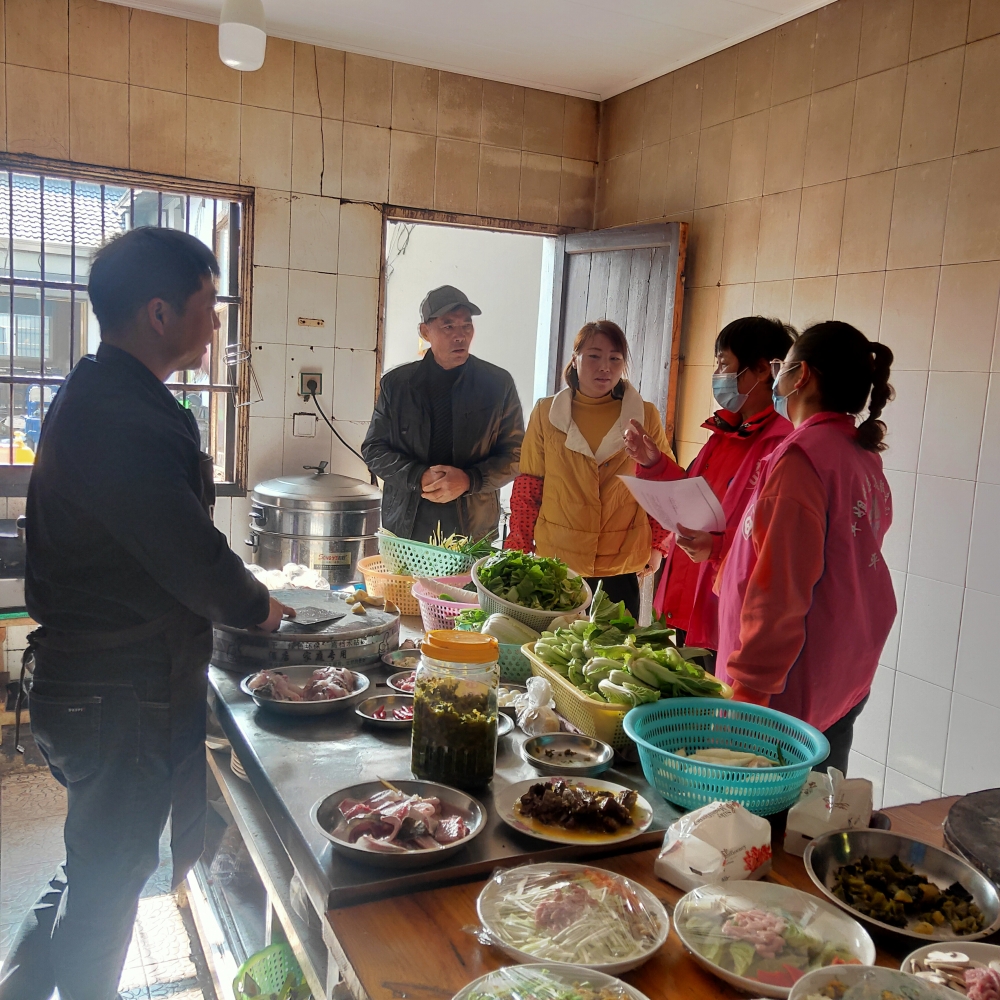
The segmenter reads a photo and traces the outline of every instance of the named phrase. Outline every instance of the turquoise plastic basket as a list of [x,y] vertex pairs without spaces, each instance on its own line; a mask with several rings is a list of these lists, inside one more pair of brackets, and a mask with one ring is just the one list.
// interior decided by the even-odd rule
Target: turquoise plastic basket
[[[824,761],[829,753],[829,743],[819,730],[784,713],[750,704],[702,698],[675,698],[642,705],[630,710],[624,718],[624,730],[637,745],[644,776],[666,800],[691,810],[716,801],[735,801],[759,816],[769,816],[794,805],[812,767]],[[717,747],[757,753],[776,759],[778,748],[787,764],[770,768],[741,768],[694,761],[671,752],[681,748],[687,751]]]
[[500,679],[503,682],[523,684],[532,672],[531,663],[521,650],[521,644],[499,643],[499,657]]
[[272,945],[249,957],[237,973],[233,983],[233,989],[236,1000],[250,1000],[250,995],[241,991],[244,974],[249,973],[263,995],[280,991],[289,973],[295,974],[297,983],[302,983],[303,977],[301,969],[289,945],[283,942]]

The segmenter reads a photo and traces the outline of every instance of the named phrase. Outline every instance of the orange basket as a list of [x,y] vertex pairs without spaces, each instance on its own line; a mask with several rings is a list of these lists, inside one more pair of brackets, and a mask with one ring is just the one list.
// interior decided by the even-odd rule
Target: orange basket
[[420,615],[420,606],[411,591],[416,579],[410,576],[390,574],[387,570],[385,564],[381,557],[376,555],[360,559],[357,566],[363,576],[367,593],[372,596],[385,598],[395,604],[403,615]]

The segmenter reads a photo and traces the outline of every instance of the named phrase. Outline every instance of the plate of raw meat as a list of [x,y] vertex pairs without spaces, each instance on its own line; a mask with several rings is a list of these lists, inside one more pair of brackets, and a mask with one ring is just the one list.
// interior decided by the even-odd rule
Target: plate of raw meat
[[339,853],[364,863],[382,867],[412,868],[439,863],[462,849],[485,827],[486,810],[478,800],[454,788],[428,781],[400,779],[391,781],[377,780],[354,785],[327,796],[315,804],[310,812],[313,822]]
[[371,682],[365,675],[343,667],[316,667],[306,665],[259,671],[243,679],[240,685],[242,691],[253,699],[257,706],[280,713],[299,716],[323,715],[338,711],[353,705],[367,692]]

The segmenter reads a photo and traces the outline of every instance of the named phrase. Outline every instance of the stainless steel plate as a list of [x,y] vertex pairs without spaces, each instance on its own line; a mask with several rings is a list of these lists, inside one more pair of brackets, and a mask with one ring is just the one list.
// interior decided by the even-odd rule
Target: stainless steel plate
[[406,669],[411,670],[416,669],[420,662],[420,653],[419,649],[397,649],[383,654],[381,658],[383,663],[394,670],[399,671]]
[[339,853],[359,862],[379,867],[407,869],[438,864],[460,851],[484,830],[486,821],[486,810],[478,800],[457,789],[429,781],[402,779],[392,781],[401,791],[426,797],[436,797],[469,815],[470,834],[456,843],[435,849],[421,849],[398,854],[383,854],[370,851],[335,837],[331,833],[341,818],[337,807],[346,798],[362,800],[386,787],[379,781],[362,783],[339,790],[316,802],[310,811],[311,820]]
[[592,777],[608,769],[613,761],[614,751],[610,745],[589,737],[567,733],[541,734],[529,739],[522,745],[522,755],[525,761],[545,775],[568,777]]
[[[375,727],[397,730],[412,728],[412,718],[407,720],[393,719],[392,714],[395,709],[404,705],[413,706],[413,695],[396,694],[377,696],[366,699],[358,704],[355,709],[355,713],[365,722]],[[381,707],[385,707],[387,718],[378,718],[373,714]]]
[[510,716],[500,713],[497,718],[497,734],[498,738],[507,735],[512,732],[515,726],[514,720]]
[[412,675],[415,672],[411,670],[402,670],[398,672],[391,674],[387,679],[386,683],[391,689],[398,692],[412,697],[413,691],[398,686],[399,682]]
[[[244,694],[248,695],[259,707],[276,713],[301,717],[324,715],[334,713],[353,706],[363,697],[370,687],[370,681],[368,677],[356,671],[351,671],[355,679],[355,690],[345,697],[339,699],[296,702],[274,700],[250,690],[247,683],[255,674],[248,675],[241,680],[240,687]],[[272,671],[282,674],[295,684],[304,685],[317,667],[310,665],[286,667]]]
[[[946,941],[957,944],[986,937],[1000,929],[1000,897],[996,886],[968,862],[942,849],[887,831],[871,829],[832,831],[815,839],[807,846],[803,859],[807,871],[814,884],[835,904],[865,924],[880,931],[925,942]],[[950,930],[929,935],[918,933],[908,928],[895,927],[860,913],[834,895],[831,888],[837,871],[843,865],[858,861],[864,856],[888,858],[894,855],[943,889],[957,881],[970,893],[985,919],[985,927],[975,934],[957,935]]]

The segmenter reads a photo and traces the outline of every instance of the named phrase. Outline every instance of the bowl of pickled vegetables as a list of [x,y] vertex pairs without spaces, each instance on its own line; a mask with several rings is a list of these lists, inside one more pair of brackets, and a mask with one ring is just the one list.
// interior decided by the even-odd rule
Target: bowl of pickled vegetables
[[682,898],[674,910],[674,928],[683,945],[701,966],[735,987],[756,996],[785,998],[799,979],[813,971],[828,966],[871,965],[877,955],[871,938],[860,924],[826,902],[799,890],[768,882],[742,881],[697,887]]
[[929,943],[933,941],[967,941],[987,937],[1000,929],[1000,895],[996,886],[967,861],[943,849],[888,831],[869,829],[832,831],[809,842],[802,860],[811,879],[830,901],[875,929]]

